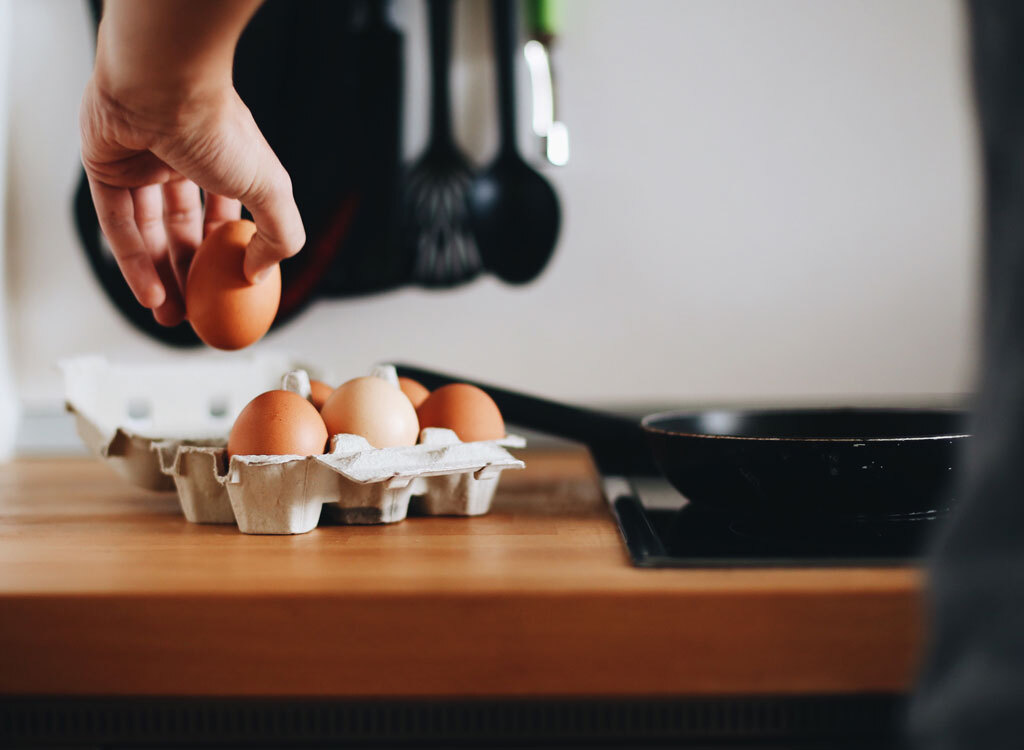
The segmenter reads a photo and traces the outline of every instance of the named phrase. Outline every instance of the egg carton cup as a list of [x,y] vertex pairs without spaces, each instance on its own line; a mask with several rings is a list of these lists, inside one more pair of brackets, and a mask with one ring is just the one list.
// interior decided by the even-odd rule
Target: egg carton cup
[[66,409],[74,416],[77,432],[90,452],[101,459],[132,484],[149,490],[175,491],[175,481],[162,468],[175,457],[179,447],[206,447],[222,445],[238,413],[255,395],[279,386],[281,372],[294,369],[295,363],[283,355],[263,354],[244,358],[146,364],[113,364],[101,356],[91,355],[64,360],[58,365],[64,377]]
[[420,514],[475,516],[488,512],[502,471],[525,467],[505,449],[525,446],[525,439],[513,435],[497,441],[461,442],[452,430],[427,427],[415,446],[376,449],[359,435],[334,435],[329,454],[309,456],[233,456],[228,463],[224,447],[176,445],[171,460],[171,445],[158,452],[164,459],[163,471],[173,478],[187,520],[198,523],[234,523],[246,534],[296,534],[309,532],[318,525],[321,517],[344,524],[379,524],[399,522],[407,517],[412,499],[417,497]]

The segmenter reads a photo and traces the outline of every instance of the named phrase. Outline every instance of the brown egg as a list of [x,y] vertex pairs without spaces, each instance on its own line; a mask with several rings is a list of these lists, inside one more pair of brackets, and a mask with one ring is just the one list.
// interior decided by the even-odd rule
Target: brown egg
[[330,396],[334,389],[322,381],[314,380],[310,380],[311,391],[310,400],[313,406],[319,410],[322,409],[325,403]]
[[408,397],[414,408],[418,408],[429,395],[430,391],[417,381],[406,377],[399,377],[398,380],[401,391]]
[[497,406],[488,394],[479,388],[468,384],[450,384],[434,390],[417,410],[421,428],[434,427],[442,427],[452,429],[463,442],[495,440],[505,437],[505,428],[503,419]]
[[243,268],[245,249],[257,229],[251,221],[239,220],[225,223],[207,236],[196,252],[187,278],[185,294],[188,319],[194,331],[208,346],[225,350],[237,350],[248,346],[262,338],[269,329],[277,313],[281,295],[280,267],[275,265],[266,279],[253,285],[244,277]]
[[379,448],[414,445],[418,440],[419,428],[416,412],[409,400],[399,389],[381,378],[366,376],[348,381],[335,390],[328,399],[321,412],[330,435],[353,434],[362,436],[373,446]]
[[232,428],[228,443],[228,456],[239,455],[292,455],[305,456],[323,453],[328,439],[327,429],[320,414],[310,402],[293,392],[281,390],[273,390],[257,396],[241,411]]

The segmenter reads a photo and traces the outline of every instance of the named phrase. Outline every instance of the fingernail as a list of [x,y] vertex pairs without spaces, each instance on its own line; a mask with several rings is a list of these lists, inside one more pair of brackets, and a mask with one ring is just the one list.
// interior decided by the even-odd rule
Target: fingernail
[[271,269],[267,268],[260,271],[254,275],[252,280],[254,284],[259,284],[265,281],[269,277]]

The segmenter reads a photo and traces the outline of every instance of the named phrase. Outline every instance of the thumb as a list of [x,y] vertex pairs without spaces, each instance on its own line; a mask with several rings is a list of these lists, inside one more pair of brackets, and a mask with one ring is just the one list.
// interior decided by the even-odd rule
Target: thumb
[[264,140],[260,162],[262,166],[250,187],[240,198],[253,217],[257,230],[246,250],[244,265],[244,273],[251,282],[261,281],[275,264],[298,253],[305,243],[305,233],[299,212],[293,196],[291,180],[284,168]]

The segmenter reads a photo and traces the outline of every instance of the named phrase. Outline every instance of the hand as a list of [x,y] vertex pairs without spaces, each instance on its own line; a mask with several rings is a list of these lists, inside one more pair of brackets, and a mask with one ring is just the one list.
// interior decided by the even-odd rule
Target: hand
[[[252,215],[258,229],[246,252],[244,272],[251,282],[279,261],[300,251],[306,239],[288,176],[230,83],[230,64],[225,75],[184,75],[178,79],[140,80],[138,65],[113,65],[104,53],[102,25],[96,69],[85,91],[81,108],[82,158],[99,221],[120,268],[140,304],[152,309],[158,323],[175,326],[185,318],[184,287],[191,260],[204,235],[223,222],[240,218],[243,203]],[[205,211],[199,195],[205,190]]]

